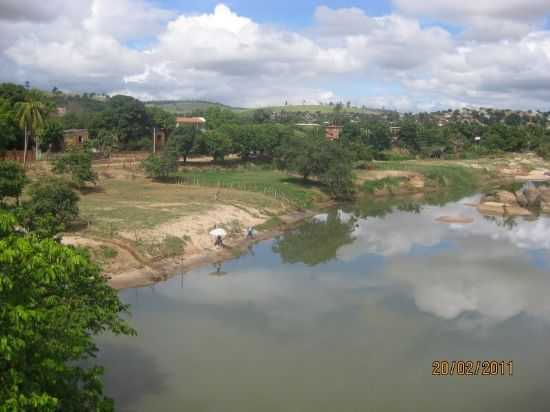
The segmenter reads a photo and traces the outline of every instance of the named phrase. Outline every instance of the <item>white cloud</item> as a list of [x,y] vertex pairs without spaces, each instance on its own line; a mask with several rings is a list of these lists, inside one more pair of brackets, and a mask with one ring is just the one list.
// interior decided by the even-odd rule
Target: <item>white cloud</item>
[[0,3],[0,20],[15,22],[19,21],[44,22],[55,20],[59,15],[61,11],[65,15],[78,15],[84,9],[88,8],[92,0],[73,0],[69,2],[65,0],[50,0],[46,1],[26,0],[3,0]]
[[175,12],[155,7],[141,0],[94,0],[91,5],[91,15],[83,21],[83,27],[90,32],[97,33],[106,33],[115,38],[121,40],[141,38],[151,35],[156,35],[163,29],[170,19],[175,18]]
[[[396,0],[397,10],[391,15],[372,17],[359,8],[332,9],[324,6],[316,8],[314,25],[302,32],[274,28],[237,14],[227,6],[219,5],[211,13],[178,15],[144,0],[80,0],[70,1],[56,0],[32,8],[25,0],[3,2],[0,11],[4,11],[0,20],[0,81],[28,81],[40,87],[50,88],[54,86],[77,91],[123,92],[144,98],[204,98],[242,105],[280,104],[286,100],[293,102],[335,100],[340,93],[333,87],[352,82],[355,75],[379,85],[376,92],[364,97],[354,96],[357,102],[408,110],[424,110],[472,104],[536,108],[544,108],[550,96],[550,79],[547,68],[550,62],[550,32],[538,26],[537,32],[532,29],[546,9],[549,1],[537,1],[521,10],[517,1],[498,2],[482,1],[475,6],[462,5],[452,14],[451,2],[441,1],[431,9],[424,6],[425,2]],[[436,25],[425,26],[420,22],[423,15],[460,22],[464,30],[461,35],[454,35],[444,28]],[[476,31],[478,25],[490,28],[481,36]],[[392,86],[392,92],[386,92],[388,84]]]
[[523,0],[485,0],[456,2],[452,0],[439,0],[435,1],[417,0],[393,0],[399,11],[409,15],[439,19],[464,26],[464,34],[466,38],[476,40],[500,40],[504,38],[519,38],[527,34],[543,23],[545,15],[550,14],[550,0],[531,0],[527,3]]
[[400,10],[410,14],[433,17],[441,17],[450,20],[471,17],[478,17],[482,16],[514,20],[536,20],[550,11],[550,0],[531,0],[527,3],[523,0],[483,0],[458,2],[454,0],[392,0]]

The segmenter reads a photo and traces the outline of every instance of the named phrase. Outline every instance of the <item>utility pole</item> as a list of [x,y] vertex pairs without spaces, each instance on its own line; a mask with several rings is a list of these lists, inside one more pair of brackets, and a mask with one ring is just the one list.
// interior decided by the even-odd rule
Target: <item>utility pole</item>
[[156,127],[154,127],[153,130],[153,152],[155,155],[156,151]]

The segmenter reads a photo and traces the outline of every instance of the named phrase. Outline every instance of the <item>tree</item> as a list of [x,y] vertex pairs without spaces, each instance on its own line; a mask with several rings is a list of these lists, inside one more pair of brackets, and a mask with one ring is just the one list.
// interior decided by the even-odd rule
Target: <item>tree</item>
[[52,237],[63,231],[78,218],[79,210],[78,206],[79,196],[67,182],[59,178],[49,178],[34,183],[29,186],[29,195],[30,199],[24,203],[20,213],[20,219],[23,226],[29,231],[35,232],[42,237]]
[[279,169],[298,173],[305,181],[311,176],[320,176],[325,170],[325,165],[323,159],[323,147],[326,142],[323,134],[316,130],[312,130],[305,136],[293,136],[283,143],[277,151],[276,158],[276,164]]
[[19,102],[23,102],[27,97],[28,92],[23,86],[10,83],[2,83],[0,86],[0,97],[7,100],[11,106],[15,105]]
[[352,155],[339,141],[330,142],[326,141],[323,135],[318,132],[313,132],[307,137],[293,137],[283,144],[277,153],[276,164],[281,169],[298,173],[306,180],[312,177],[317,177],[324,185],[326,190],[333,198],[345,200],[352,198],[354,194],[352,174]]
[[31,135],[44,126],[45,105],[40,101],[30,99],[23,102],[17,103],[17,117],[19,126],[24,132],[24,165],[26,165],[29,134]]
[[391,140],[389,128],[387,125],[379,122],[374,122],[369,124],[367,128],[366,139],[366,143],[371,146],[377,151],[382,151],[387,150],[391,148]]
[[89,182],[95,184],[97,180],[97,176],[92,167],[92,156],[88,151],[82,150],[74,150],[65,153],[58,159],[54,162],[53,169],[54,173],[62,175],[66,174],[70,175],[72,182],[80,188]]
[[182,156],[186,164],[188,156],[195,150],[197,139],[197,135],[199,132],[195,126],[191,125],[184,125],[175,129],[170,136],[168,141],[168,145],[171,146],[173,151],[174,149],[178,157]]
[[351,161],[352,154],[348,151],[338,142],[328,142],[325,149],[327,161],[327,166],[321,175],[320,178],[330,196],[336,199],[343,200],[349,200],[353,198],[355,193],[353,182]]
[[167,134],[176,129],[176,116],[169,112],[158,107],[152,106],[145,108],[151,120],[153,126],[157,128],[164,129]]
[[230,154],[232,147],[232,141],[228,133],[228,129],[226,128],[223,130],[218,129],[214,130],[210,130],[203,134],[202,136],[204,140],[204,146],[208,154],[212,156],[215,161],[223,161],[226,155]]
[[39,411],[44,412],[67,411],[114,411],[113,401],[104,396],[101,379],[102,368],[95,366],[84,366],[83,361],[90,362],[98,351],[92,336],[102,333],[127,334],[135,333],[121,317],[129,308],[120,301],[116,291],[108,285],[99,268],[91,262],[87,253],[81,250],[62,245],[50,239],[42,239],[32,234],[22,235],[15,231],[15,217],[0,211],[0,299],[2,306],[0,317],[0,411]]
[[50,148],[56,151],[61,150],[63,141],[63,133],[64,129],[60,122],[56,121],[49,121],[45,126],[40,132],[40,151],[46,151],[50,150]]
[[400,145],[405,148],[413,152],[417,152],[420,148],[417,138],[418,138],[418,129],[414,119],[407,119],[402,121],[400,126],[399,141]]
[[258,109],[254,110],[252,118],[255,123],[265,123],[269,121],[271,117],[271,111],[268,111],[270,110],[263,108]]
[[12,197],[16,199],[17,204],[19,204],[19,198],[27,181],[28,181],[23,168],[17,163],[13,161],[0,161],[0,203],[7,197]]
[[4,151],[11,145],[15,142],[19,134],[19,131],[17,127],[17,123],[13,107],[9,100],[4,98],[0,97],[0,152]]
[[118,140],[116,134],[112,131],[105,129],[100,129],[97,134],[95,141],[96,147],[102,154],[104,156],[110,157],[112,152],[117,146]]
[[151,130],[151,120],[142,102],[129,96],[117,95],[110,99],[105,110],[101,115],[99,122],[99,128],[102,128],[114,131],[117,135],[121,144],[126,146],[130,146],[143,138],[150,136]]
[[232,111],[215,106],[209,107],[205,115],[206,119],[206,123],[209,129],[216,129],[220,127],[225,125],[238,123],[238,119],[236,114]]
[[160,155],[155,154],[151,154],[148,158],[144,160],[142,164],[144,168],[146,176],[155,179],[162,179],[168,177],[177,170],[178,163],[177,162],[178,158],[174,149],[167,144]]

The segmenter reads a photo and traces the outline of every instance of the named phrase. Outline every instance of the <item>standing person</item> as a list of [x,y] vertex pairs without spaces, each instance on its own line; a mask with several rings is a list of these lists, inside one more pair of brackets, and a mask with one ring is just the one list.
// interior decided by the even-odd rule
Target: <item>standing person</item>
[[248,227],[247,230],[247,239],[254,239],[254,229],[252,227]]

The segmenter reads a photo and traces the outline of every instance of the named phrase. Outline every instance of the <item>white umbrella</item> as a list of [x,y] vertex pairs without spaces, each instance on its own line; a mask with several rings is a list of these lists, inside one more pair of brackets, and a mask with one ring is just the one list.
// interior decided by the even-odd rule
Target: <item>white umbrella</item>
[[209,233],[211,236],[216,238],[219,236],[223,237],[227,236],[227,232],[223,229],[221,228],[218,228],[211,230]]

